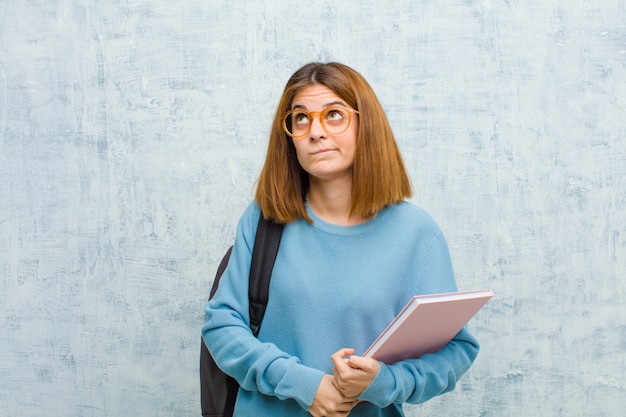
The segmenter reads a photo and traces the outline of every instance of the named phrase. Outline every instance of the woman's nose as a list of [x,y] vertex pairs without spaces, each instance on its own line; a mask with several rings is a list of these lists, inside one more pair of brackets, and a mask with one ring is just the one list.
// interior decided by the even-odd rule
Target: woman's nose
[[319,117],[313,117],[311,121],[311,123],[309,135],[312,139],[317,139],[326,138],[326,132],[323,126]]

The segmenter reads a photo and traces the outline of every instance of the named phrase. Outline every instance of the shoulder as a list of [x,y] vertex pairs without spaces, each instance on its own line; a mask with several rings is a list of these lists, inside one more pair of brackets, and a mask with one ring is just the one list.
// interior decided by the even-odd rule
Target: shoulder
[[424,209],[408,201],[404,201],[392,205],[388,207],[381,213],[391,221],[403,226],[403,227],[416,228],[424,232],[429,231],[436,234],[441,232],[439,225],[437,223],[431,214]]
[[260,207],[257,203],[253,201],[245,209],[239,220],[237,228],[237,239],[243,239],[251,249],[255,238],[255,237],[261,211]]
[[441,245],[446,247],[447,243],[442,230],[431,214],[424,209],[410,202],[401,202],[390,206],[381,212],[381,223],[391,239],[396,242],[402,241],[404,245],[419,248],[422,252],[433,245],[437,246]]
[[258,223],[259,215],[260,217],[261,210],[260,206],[255,202],[257,201],[251,201],[244,211],[241,217],[242,222],[243,221],[254,221],[254,223]]

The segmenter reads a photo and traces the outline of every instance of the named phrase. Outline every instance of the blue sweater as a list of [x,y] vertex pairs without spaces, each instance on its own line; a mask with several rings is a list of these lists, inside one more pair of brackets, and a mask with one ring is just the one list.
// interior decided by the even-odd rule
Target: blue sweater
[[[372,220],[356,226],[338,226],[322,221],[308,208],[314,224],[300,220],[285,226],[271,281],[269,301],[258,339],[250,333],[247,299],[248,278],[252,251],[260,209],[255,203],[251,204],[240,219],[231,259],[215,296],[205,307],[207,320],[202,331],[204,340],[218,365],[238,380],[241,386],[236,403],[235,416],[261,416],[286,417],[307,416],[323,374],[332,374],[331,354],[342,348],[354,348],[357,354],[363,353],[413,295],[456,291],[456,286],[447,244],[439,227],[425,211],[407,202],[385,208]],[[401,403],[420,403],[440,394],[453,390],[457,381],[470,367],[478,352],[478,343],[467,329],[463,329],[449,344],[437,353],[382,366],[372,383],[359,397],[364,401],[352,410],[353,416],[403,416]]]

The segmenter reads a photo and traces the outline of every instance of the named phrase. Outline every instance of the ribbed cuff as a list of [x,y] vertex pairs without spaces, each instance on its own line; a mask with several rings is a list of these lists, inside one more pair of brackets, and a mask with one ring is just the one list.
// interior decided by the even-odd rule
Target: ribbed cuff
[[292,398],[296,400],[304,410],[308,410],[312,405],[324,373],[319,370],[300,365],[295,367],[287,373],[276,390],[276,395],[280,398]]
[[368,387],[363,391],[359,397],[360,400],[369,402],[379,407],[385,407],[392,403],[392,399],[386,397],[385,394],[394,391],[389,388],[395,386],[394,377],[388,366],[381,362],[381,367],[379,371]]

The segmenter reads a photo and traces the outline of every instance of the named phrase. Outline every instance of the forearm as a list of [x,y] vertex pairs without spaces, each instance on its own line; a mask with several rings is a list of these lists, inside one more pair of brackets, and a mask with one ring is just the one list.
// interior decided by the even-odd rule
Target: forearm
[[468,370],[478,354],[479,346],[476,339],[464,328],[448,345],[436,353],[425,355],[418,359],[405,360],[392,365],[382,365],[380,370],[372,382],[359,398],[381,407],[394,403],[422,403],[438,395],[454,390],[458,379]]
[[305,410],[311,406],[316,391],[324,372],[303,365],[297,357],[292,356],[281,350],[271,343],[264,343],[254,337],[245,323],[236,318],[236,314],[227,312],[223,309],[218,309],[207,307],[207,321],[203,329],[203,337],[208,348],[219,367],[226,373],[234,377],[244,389],[283,399],[291,398],[296,400]]

